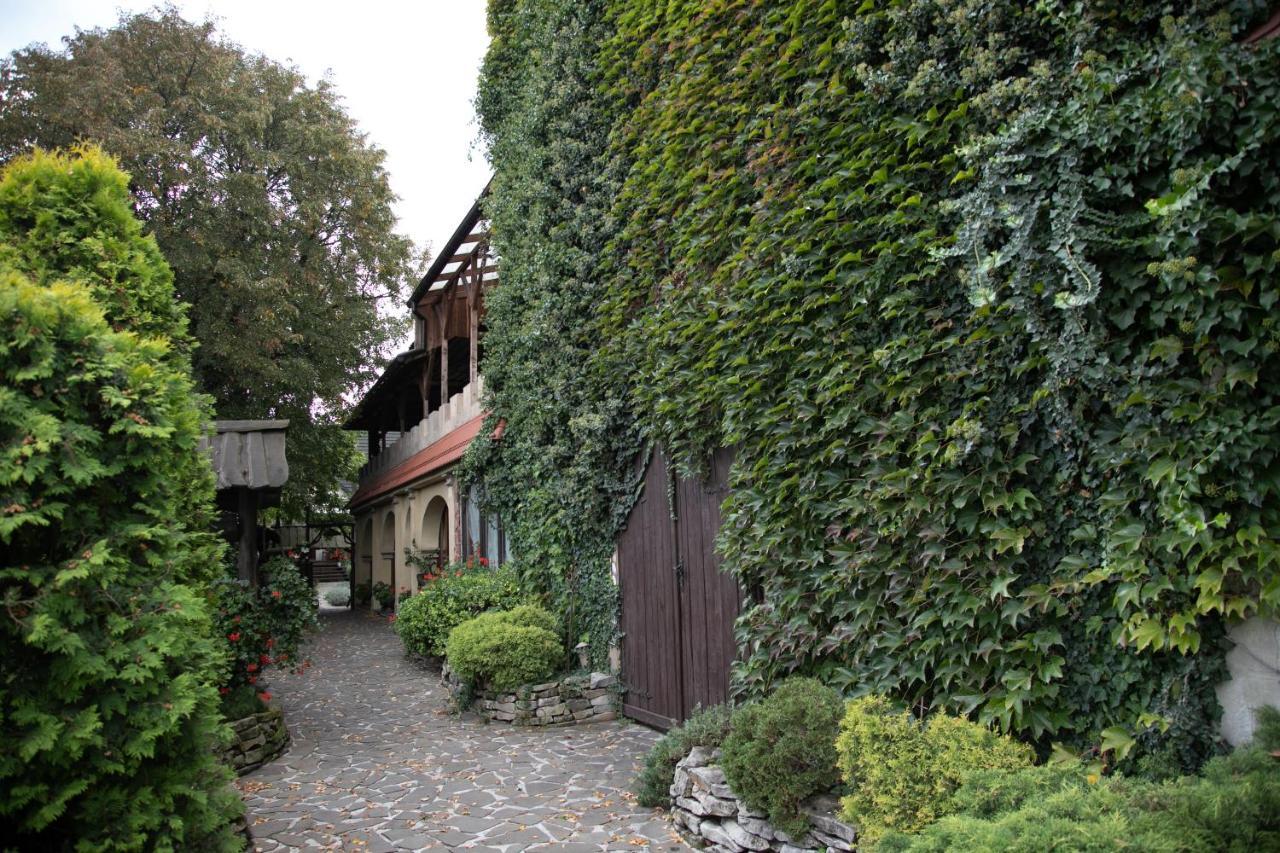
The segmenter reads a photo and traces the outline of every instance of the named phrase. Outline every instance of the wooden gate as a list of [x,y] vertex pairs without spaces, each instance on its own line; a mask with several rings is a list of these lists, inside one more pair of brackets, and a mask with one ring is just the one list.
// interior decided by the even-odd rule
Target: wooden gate
[[693,709],[727,700],[730,666],[737,655],[732,626],[741,605],[741,594],[734,579],[720,572],[714,541],[721,523],[720,505],[726,494],[731,451],[723,450],[714,455],[709,482],[677,479],[672,489],[668,482],[669,460],[656,448],[645,472],[642,493],[617,541],[621,602],[623,710],[628,717],[665,729],[687,718]]

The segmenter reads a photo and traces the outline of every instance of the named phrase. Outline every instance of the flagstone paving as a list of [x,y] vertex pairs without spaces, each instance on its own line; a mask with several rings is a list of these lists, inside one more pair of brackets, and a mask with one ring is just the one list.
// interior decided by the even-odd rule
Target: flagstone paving
[[484,723],[474,715],[450,716],[438,674],[402,655],[400,643],[386,621],[366,613],[324,612],[321,630],[306,650],[314,666],[303,675],[279,674],[272,679],[273,701],[283,706],[293,744],[281,758],[240,779],[257,851],[324,849],[379,851],[464,849],[484,851],[688,850],[662,812],[638,806],[628,789],[643,756],[658,735],[630,722],[609,722],[570,727],[534,729]]

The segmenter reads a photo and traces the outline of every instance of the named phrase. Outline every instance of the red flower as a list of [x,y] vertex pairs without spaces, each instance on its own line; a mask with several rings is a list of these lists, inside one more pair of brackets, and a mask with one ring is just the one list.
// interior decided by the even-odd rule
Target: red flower
[[234,632],[227,635],[229,640],[232,642],[238,642],[241,636],[239,632]]
[[225,695],[229,692],[230,688],[225,686],[219,687],[219,692],[221,695]]
[[271,659],[269,655],[263,654],[259,658],[259,662],[264,665],[267,665],[271,663]]
[[258,697],[264,704],[267,703],[271,700],[271,694],[265,691],[258,694]]
[[277,659],[278,662],[284,662],[288,660],[287,654],[280,654]]
[[247,678],[247,682],[252,685],[253,684],[255,684],[257,680],[257,676],[250,676]]
[[272,590],[271,596],[276,599],[281,599],[281,592],[278,590]]
[[246,665],[247,672],[255,672],[258,668],[258,664],[254,663],[250,663]]
[[488,567],[488,559],[482,556],[479,559],[480,566],[484,567]]

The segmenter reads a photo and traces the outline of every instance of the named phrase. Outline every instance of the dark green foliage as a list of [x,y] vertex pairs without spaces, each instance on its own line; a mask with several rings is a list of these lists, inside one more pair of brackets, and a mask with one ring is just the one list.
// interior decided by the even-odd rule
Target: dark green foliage
[[377,601],[380,608],[385,611],[391,608],[395,602],[394,591],[390,585],[384,581],[376,581],[372,587],[372,598]]
[[670,791],[676,766],[694,747],[719,748],[730,731],[732,708],[727,705],[716,705],[708,708],[698,709],[682,724],[668,731],[646,754],[644,765],[634,784],[638,804],[647,807],[668,807],[670,803]]
[[224,686],[232,689],[244,685],[256,685],[267,666],[296,666],[300,663],[299,652],[305,636],[318,626],[318,606],[315,593],[297,566],[287,559],[276,557],[260,568],[261,583],[255,589],[234,578],[222,578],[215,587],[214,605],[217,611],[216,628],[227,648],[231,667]]
[[483,429],[464,462],[467,475],[481,485],[484,502],[505,521],[523,583],[563,613],[566,632],[576,639],[587,634],[592,667],[604,667],[616,628],[617,593],[609,574],[615,534],[634,498],[634,459],[640,449],[638,425],[628,407],[622,378],[630,367],[620,363],[592,364],[601,333],[598,313],[604,248],[618,228],[608,211],[625,165],[606,146],[614,111],[602,88],[598,55],[611,30],[602,0],[508,0],[490,5],[489,23],[492,40],[479,85],[477,106],[495,175],[485,211],[492,221],[494,247],[502,260],[501,286],[488,295],[483,371],[492,427],[500,419],[507,423],[501,441],[490,440],[491,428]]
[[464,682],[500,691],[512,690],[523,685],[544,682],[556,674],[564,663],[564,647],[556,633],[543,626],[556,624],[553,616],[537,606],[526,605],[507,611],[496,611],[485,613],[461,623],[449,633],[446,648],[446,655],[450,668]]
[[[191,335],[200,343],[193,356],[198,386],[214,397],[220,418],[289,418],[289,457],[309,461],[293,469],[283,497],[285,513],[338,508],[337,482],[353,472],[353,438],[337,426],[345,395],[374,378],[377,365],[369,358],[404,332],[400,313],[378,309],[396,303],[410,272],[411,243],[397,233],[382,153],[360,134],[327,81],[311,86],[298,71],[244,51],[218,34],[212,23],[191,24],[170,7],[124,16],[114,28],[71,33],[59,50],[37,45],[17,51],[0,65],[0,159],[9,160],[34,144],[52,148],[90,139],[117,158],[129,174],[132,206],[172,266],[178,299],[190,303]],[[109,318],[117,299],[142,299],[154,283],[137,276],[135,257],[121,256],[104,278]],[[177,305],[170,296],[158,315],[157,322],[168,322]],[[58,263],[79,263],[75,247],[59,254]],[[136,297],[113,290],[125,283]]]
[[[1201,775],[1160,782],[1111,777],[1090,785],[1079,771],[1036,768],[1014,774],[984,773],[970,775],[952,799],[956,812],[913,836],[898,833],[885,836],[873,849],[880,851],[1026,851],[1102,851],[1106,850],[1211,851],[1253,851],[1280,849],[1280,770],[1275,759],[1255,746],[1207,762]],[[1002,786],[1003,795],[991,796],[991,786]]]
[[522,603],[527,598],[521,593],[515,573],[505,568],[496,570],[468,568],[459,564],[448,568],[440,578],[429,583],[400,605],[394,627],[409,654],[443,657],[449,632],[462,622],[487,610],[512,608]]
[[1280,246],[1280,178],[1275,169],[1280,41],[1242,47],[1239,35],[1265,17],[1263,3],[1219,0],[1158,4],[914,0],[906,3],[616,0],[597,6],[531,1],[492,4],[493,41],[480,102],[497,172],[490,208],[510,282],[490,310],[495,413],[520,427],[473,456],[491,497],[517,520],[518,546],[547,549],[537,568],[572,573],[582,531],[604,545],[626,506],[624,448],[590,439],[627,412],[638,420],[617,434],[658,440],[692,471],[717,447],[736,447],[720,542],[725,568],[761,597],[739,620],[738,690],[757,697],[793,671],[814,675],[842,690],[882,692],[929,710],[952,710],[1039,742],[1136,744],[1191,769],[1214,753],[1226,620],[1280,606],[1277,387],[1280,345],[1273,320]]
[[[841,801],[843,817],[858,827],[860,842],[873,842],[890,830],[913,832],[955,809],[950,797],[968,774],[982,770],[1018,771],[1031,766],[1034,757],[1030,747],[966,719],[939,713],[922,722],[879,695],[851,700],[839,724],[839,738],[835,741],[836,759],[848,793]],[[997,789],[991,796],[1002,796]]]
[[268,707],[260,697],[261,691],[254,686],[246,684],[242,684],[236,687],[226,688],[221,697],[221,708],[222,716],[228,721],[240,720],[263,711]]
[[810,796],[832,790],[839,781],[835,744],[843,711],[843,703],[838,693],[813,679],[794,677],[786,680],[766,699],[742,707],[733,714],[730,731],[723,744],[722,767],[732,790],[752,808],[766,813],[773,824],[797,838],[807,830],[807,820],[800,811],[801,803]]
[[[180,317],[164,312],[166,273],[151,241],[119,218],[127,208],[123,179],[113,163],[93,150],[70,156],[40,156],[10,163],[0,181],[4,226],[0,240],[0,474],[5,496],[0,513],[0,641],[4,664],[0,688],[0,819],[6,843],[33,850],[240,849],[231,825],[242,809],[227,772],[213,757],[213,744],[222,734],[216,685],[225,662],[214,636],[203,583],[221,563],[222,545],[203,529],[210,519],[213,490],[211,469],[198,448],[208,417],[181,356],[163,331],[180,327]],[[136,295],[111,298],[115,282],[147,283]],[[65,242],[52,235],[53,222],[71,223]],[[42,211],[39,222],[22,211],[23,198]],[[94,298],[105,293],[111,325]],[[135,319],[149,334],[131,331]],[[95,244],[102,262],[91,262]]]

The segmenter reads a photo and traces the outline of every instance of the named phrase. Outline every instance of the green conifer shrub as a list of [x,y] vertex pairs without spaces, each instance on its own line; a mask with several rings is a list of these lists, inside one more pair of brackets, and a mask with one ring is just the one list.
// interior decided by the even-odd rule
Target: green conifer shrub
[[696,710],[683,724],[673,728],[657,741],[645,756],[643,767],[633,786],[639,804],[646,807],[666,807],[670,805],[670,791],[676,766],[694,747],[719,748],[730,731],[732,707],[724,703]]
[[944,714],[935,714],[923,723],[884,697],[872,695],[850,701],[839,725],[839,735],[835,742],[840,773],[850,792],[841,800],[843,817],[858,827],[860,840],[873,841],[890,829],[912,832],[930,824],[950,808],[950,796],[969,772],[985,769],[1017,770],[1031,766],[1034,756],[1029,747],[980,724]]
[[10,163],[0,180],[0,481],[6,497],[0,510],[0,653],[5,661],[0,687],[0,823],[18,848],[43,850],[240,849],[232,824],[243,807],[211,750],[222,733],[216,687],[226,663],[214,638],[204,584],[220,567],[222,546],[206,528],[211,512],[213,474],[198,447],[210,415],[194,390],[181,345],[181,313],[173,307],[164,262],[130,216],[124,177],[107,157],[89,149],[71,154],[39,154]]
[[951,813],[914,834],[893,830],[868,846],[876,853],[891,851],[970,851],[984,853],[1059,851],[1070,853],[1112,850],[1177,851],[1184,853],[1280,850],[1280,768],[1264,746],[1251,746],[1206,762],[1199,776],[1184,776],[1160,782],[1116,776],[1089,781],[1082,768],[1037,767],[1019,771],[987,771],[968,774],[951,799]]
[[840,695],[814,679],[794,677],[786,680],[767,698],[741,707],[733,714],[730,731],[723,744],[722,767],[732,790],[753,808],[767,813],[771,823],[798,838],[806,831],[808,824],[800,809],[802,802],[812,795],[829,791],[839,783],[835,746],[843,709]]

